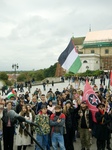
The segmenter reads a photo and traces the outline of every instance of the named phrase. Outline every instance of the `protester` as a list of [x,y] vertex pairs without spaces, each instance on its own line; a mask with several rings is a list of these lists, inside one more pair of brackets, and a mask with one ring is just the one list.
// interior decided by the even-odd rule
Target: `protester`
[[3,140],[4,150],[13,150],[14,135],[15,126],[16,120],[15,119],[10,117],[8,113],[9,113],[9,112],[12,108],[12,102],[8,100],[6,103],[6,109],[3,110],[3,115],[2,119],[3,123]]
[[79,78],[77,78],[74,83],[75,84],[75,88],[76,90],[80,88],[80,81],[77,79]]
[[36,110],[38,109],[38,105],[37,96],[33,96],[32,99],[32,101],[30,103],[31,106],[33,111],[34,111],[35,115],[37,113]]
[[[42,104],[41,107],[41,109],[35,119],[35,123],[39,126],[37,127],[36,128],[36,139],[37,141],[44,150],[48,149],[49,150],[50,150],[49,146],[50,147],[48,140],[48,136],[50,132],[49,117],[47,114],[47,106],[44,104]],[[39,146],[36,145],[36,150],[40,150]]]
[[75,109],[72,104],[71,100],[67,100],[63,109],[63,113],[65,114],[65,121],[66,133],[64,135],[65,146],[66,150],[74,150],[74,146],[73,145],[75,134],[75,130],[77,130],[77,116],[76,118],[78,110],[79,109]]
[[81,146],[81,150],[85,150],[86,147],[88,149],[86,150],[90,150],[90,139],[92,128],[92,114],[90,110],[88,108],[86,101],[82,101],[81,105],[80,106],[80,110],[78,112],[79,117],[78,126],[78,130],[80,134]]
[[[24,122],[22,123],[22,127],[20,122],[18,125],[18,127],[16,133],[17,133],[16,138],[16,140],[17,150],[21,150],[23,146],[23,150],[26,150],[27,146],[31,144],[31,140],[29,135],[28,134],[25,130],[26,129],[29,133],[31,131],[30,126],[30,125]],[[22,109],[19,114],[21,116],[30,121],[32,121],[31,113],[28,111],[27,105],[23,105],[22,108]]]
[[[32,109],[31,105],[29,104],[27,104],[27,107],[30,118],[31,122],[34,122],[35,120],[35,113]],[[34,130],[34,126],[32,125],[30,125],[30,132],[33,137]],[[31,144],[33,144],[33,139],[31,137]]]
[[53,100],[51,101],[55,100],[55,95],[52,91],[52,89],[51,89],[47,92],[46,96],[47,100]]
[[54,106],[52,100],[49,100],[48,102],[47,109],[53,113],[55,113],[55,104]]
[[22,109],[22,107],[24,104],[24,99],[25,98],[21,97],[19,102],[16,106],[16,109],[15,109],[18,114],[19,114]]
[[42,104],[45,104],[47,107],[47,104],[45,94],[42,94],[40,98],[41,98],[41,102],[38,103],[38,107],[36,109],[36,115],[38,113],[41,108]]
[[105,105],[101,103],[100,102],[97,106],[98,110],[98,112],[96,112],[95,116],[97,121],[96,128],[96,132],[95,136],[97,140],[97,150],[105,150],[106,144],[106,140],[107,140],[109,135],[109,131],[107,127],[108,121],[109,121],[109,117],[105,109]]
[[62,112],[61,114],[61,106],[57,105],[55,107],[55,113],[50,116],[50,120],[51,132],[51,138],[53,150],[57,150],[58,149],[58,145],[59,143],[60,150],[65,150],[64,139],[63,137],[64,131],[65,120],[65,116]]

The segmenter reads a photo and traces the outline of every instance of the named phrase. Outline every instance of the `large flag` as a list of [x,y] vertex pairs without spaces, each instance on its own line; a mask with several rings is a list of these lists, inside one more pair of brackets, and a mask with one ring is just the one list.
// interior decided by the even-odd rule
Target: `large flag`
[[96,106],[100,103],[100,100],[99,99],[92,88],[87,80],[86,79],[86,83],[84,88],[84,92],[82,100],[84,101],[85,99],[86,103],[87,101],[88,107],[92,113],[94,123],[95,122],[96,122],[95,114],[98,110]]
[[59,62],[62,67],[63,68],[74,73],[77,73],[80,68],[82,64],[80,58],[76,49],[73,43],[72,39],[71,39],[67,47],[61,54],[58,59]]

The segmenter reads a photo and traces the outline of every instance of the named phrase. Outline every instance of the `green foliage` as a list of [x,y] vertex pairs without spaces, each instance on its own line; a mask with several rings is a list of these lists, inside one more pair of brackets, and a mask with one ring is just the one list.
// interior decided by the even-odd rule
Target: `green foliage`
[[4,72],[0,72],[0,80],[4,80],[2,81],[7,80],[8,80],[8,75]]
[[36,81],[40,81],[44,79],[45,78],[50,77],[54,77],[55,75],[55,74],[57,63],[55,63],[52,67],[52,64],[49,68],[45,69],[41,69],[36,71],[32,71],[24,72],[20,73],[20,74],[17,79],[18,82],[22,82],[32,80],[34,78]]
[[35,73],[34,78],[36,81],[40,81],[44,79],[44,71],[43,70],[39,70]]
[[24,72],[20,74],[17,79],[18,82],[21,82],[30,80],[30,77],[28,72]]
[[104,73],[104,71],[100,70],[94,70],[96,71],[88,70],[86,72],[74,74],[70,72],[65,74],[65,77],[78,76],[86,76],[84,77],[89,76],[98,76]]
[[67,73],[63,76],[67,77],[65,78],[70,77],[75,75],[75,74],[71,72]]
[[14,85],[13,84],[11,81],[7,80],[3,81],[5,82],[5,85],[10,86]]
[[52,64],[49,68],[45,69],[44,70],[44,76],[45,78],[50,77],[54,77],[55,75],[57,64],[56,62],[52,67]]
[[104,71],[98,70],[93,71],[89,70],[88,70],[82,74],[84,75],[82,76],[98,76],[102,74],[103,74]]

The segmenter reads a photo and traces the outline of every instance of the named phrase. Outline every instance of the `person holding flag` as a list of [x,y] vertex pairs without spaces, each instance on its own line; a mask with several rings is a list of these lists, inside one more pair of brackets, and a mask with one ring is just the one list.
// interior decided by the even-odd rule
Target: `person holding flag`
[[96,106],[100,103],[100,100],[98,96],[90,85],[88,81],[86,79],[86,81],[83,94],[82,101],[86,100],[87,105],[89,110],[91,111],[92,115],[93,124],[92,129],[92,136],[95,136],[96,128],[96,121],[97,123],[95,116],[96,112],[98,112],[98,110]]

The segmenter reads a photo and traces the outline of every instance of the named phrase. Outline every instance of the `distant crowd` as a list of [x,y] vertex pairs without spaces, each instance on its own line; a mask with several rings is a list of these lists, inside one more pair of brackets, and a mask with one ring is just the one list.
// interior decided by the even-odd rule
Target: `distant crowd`
[[[111,146],[110,141],[111,143],[112,121],[112,94],[105,83],[106,76],[100,76],[100,86],[95,84],[95,77],[89,78],[76,78],[75,80],[69,79],[67,80],[72,80],[73,84],[72,85],[70,81],[68,85],[61,92],[58,87],[54,93],[51,87],[47,92],[47,94],[43,94],[44,88],[43,86],[43,90],[36,88],[32,94],[28,87],[26,92],[24,92],[24,87],[22,93],[20,88],[14,89],[10,87],[7,91],[7,95],[14,90],[14,95],[9,98],[0,98],[0,117],[1,119],[0,124],[0,128],[3,134],[3,146],[4,150],[13,150],[14,145],[16,145],[18,150],[27,150],[27,147],[35,145],[35,150],[51,150],[51,146],[53,150],[58,150],[58,148],[61,150],[75,150],[75,142],[77,142],[77,138],[80,138],[80,142],[79,149],[84,150],[91,150],[92,140],[94,136],[96,139],[96,150],[105,150],[105,148],[111,150]],[[84,85],[86,80],[90,83],[97,97],[99,98],[100,102],[96,107],[98,110],[95,115],[96,122],[94,122],[91,111],[88,106],[87,99],[83,99],[84,92],[80,89],[80,84],[82,81]],[[37,143],[34,142],[32,135],[36,139]],[[11,110],[14,110],[15,113],[11,114]],[[31,135],[29,137],[28,131]],[[15,142],[13,141],[15,136]],[[54,83],[51,85],[54,86]]]

